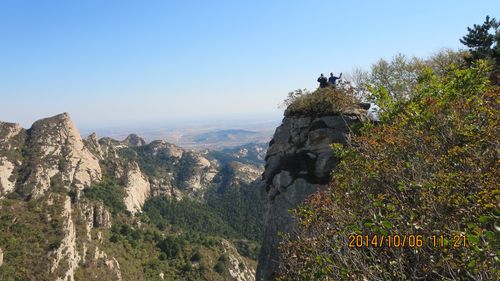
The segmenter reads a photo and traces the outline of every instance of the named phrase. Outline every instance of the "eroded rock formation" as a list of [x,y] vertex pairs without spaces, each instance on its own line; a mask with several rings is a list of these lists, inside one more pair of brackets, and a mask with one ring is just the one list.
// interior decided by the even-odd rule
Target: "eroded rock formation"
[[279,232],[288,233],[292,230],[294,223],[289,211],[297,206],[313,193],[328,184],[331,172],[338,162],[330,146],[333,143],[344,143],[349,139],[351,125],[366,120],[366,109],[356,108],[342,113],[319,117],[295,116],[285,117],[282,123],[276,130],[267,152],[265,170],[263,176],[262,197],[264,201],[264,221],[266,229],[259,259],[256,280],[274,280],[276,271],[279,263],[278,247],[280,240]]

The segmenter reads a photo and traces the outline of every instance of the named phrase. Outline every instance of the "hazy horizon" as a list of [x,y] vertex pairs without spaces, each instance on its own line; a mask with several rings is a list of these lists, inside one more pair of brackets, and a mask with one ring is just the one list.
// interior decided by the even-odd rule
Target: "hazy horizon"
[[290,91],[301,88],[313,89],[317,87],[316,79],[320,73],[347,73],[356,67],[367,68],[381,58],[389,59],[400,52],[408,56],[428,56],[442,48],[463,49],[459,40],[473,24],[482,23],[486,15],[494,16],[500,9],[500,1],[442,1],[397,2],[347,1],[339,3],[328,1],[183,1],[179,3],[160,1],[45,1],[0,1],[0,34],[3,42],[0,46],[0,96],[3,106],[0,112],[0,120],[19,123],[28,128],[35,120],[68,111],[80,130],[101,128],[193,120],[201,123],[210,119],[230,120],[245,116],[282,116],[282,110],[278,106]]
[[83,127],[79,128],[80,134],[84,137],[92,133],[96,133],[100,137],[110,137],[121,140],[130,134],[136,134],[149,141],[160,139],[168,139],[167,135],[176,133],[184,135],[235,129],[247,130],[257,132],[268,132],[273,133],[275,129],[281,122],[282,118],[274,115],[254,115],[250,116],[239,116],[239,118],[230,118],[226,119],[214,118],[210,118],[200,119],[194,118],[183,120],[157,120],[148,123],[126,124],[120,124],[104,126],[88,127]]

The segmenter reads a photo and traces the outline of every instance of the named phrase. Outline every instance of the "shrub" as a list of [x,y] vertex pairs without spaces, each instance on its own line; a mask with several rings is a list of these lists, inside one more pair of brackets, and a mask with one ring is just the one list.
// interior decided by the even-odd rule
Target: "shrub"
[[60,246],[62,242],[62,240],[61,239],[57,239],[55,240],[49,244],[49,250],[57,250]]
[[195,261],[197,262],[201,261],[202,256],[199,250],[197,250],[193,255],[191,258],[191,261]]
[[176,238],[169,236],[168,236],[159,242],[158,242],[157,246],[161,251],[167,259],[171,259],[175,258],[179,256],[181,252],[181,246],[179,242]]
[[324,88],[320,88],[313,92],[310,92],[306,90],[298,90],[289,93],[287,98],[283,104],[286,108],[285,112],[285,116],[306,116],[310,117],[337,114],[355,106],[358,102],[353,93],[343,89],[331,87]]
[[93,185],[84,189],[83,193],[86,198],[93,200],[97,200],[103,202],[103,204],[109,208],[113,214],[123,213],[126,212],[126,207],[124,201],[125,192],[122,187],[118,184],[116,180],[110,177],[104,177],[101,182]]
[[190,261],[186,261],[186,263],[184,265],[182,269],[184,272],[188,272],[192,271],[193,267],[191,262]]

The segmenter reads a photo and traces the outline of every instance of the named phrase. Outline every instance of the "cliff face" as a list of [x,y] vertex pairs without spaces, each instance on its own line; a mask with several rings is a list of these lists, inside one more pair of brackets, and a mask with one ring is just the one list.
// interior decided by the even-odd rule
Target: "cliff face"
[[26,192],[35,197],[41,196],[44,193],[52,186],[59,185],[66,188],[73,187],[80,189],[90,185],[91,183],[100,181],[102,174],[98,159],[85,147],[78,131],[67,113],[64,113],[56,116],[40,120],[34,123],[28,132],[27,145],[29,148],[27,168],[25,171],[29,171],[27,179],[23,184]]
[[340,114],[318,117],[291,116],[285,117],[282,123],[276,130],[267,152],[265,170],[263,177],[265,183],[261,190],[265,208],[264,213],[264,222],[266,229],[259,259],[256,280],[274,280],[276,271],[279,263],[278,247],[280,240],[279,232],[288,233],[293,229],[293,219],[288,210],[295,208],[310,195],[328,184],[331,171],[335,168],[337,161],[330,146],[333,143],[345,143],[349,137],[350,131],[349,126],[366,120],[366,109],[356,108]]
[[17,182],[17,178],[16,169],[23,164],[22,160],[21,150],[26,138],[26,131],[19,124],[3,122],[0,122],[0,198],[14,190]]

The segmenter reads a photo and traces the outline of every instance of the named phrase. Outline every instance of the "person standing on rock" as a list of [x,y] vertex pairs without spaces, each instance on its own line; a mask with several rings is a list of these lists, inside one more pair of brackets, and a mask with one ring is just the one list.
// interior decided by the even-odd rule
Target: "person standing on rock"
[[341,78],[342,74],[341,72],[339,76],[339,77],[334,76],[333,73],[330,73],[330,78],[329,76],[328,82],[334,86],[336,85],[336,81]]
[[320,84],[320,88],[324,88],[327,87],[328,83],[326,78],[323,73],[322,73],[318,79],[317,80]]

